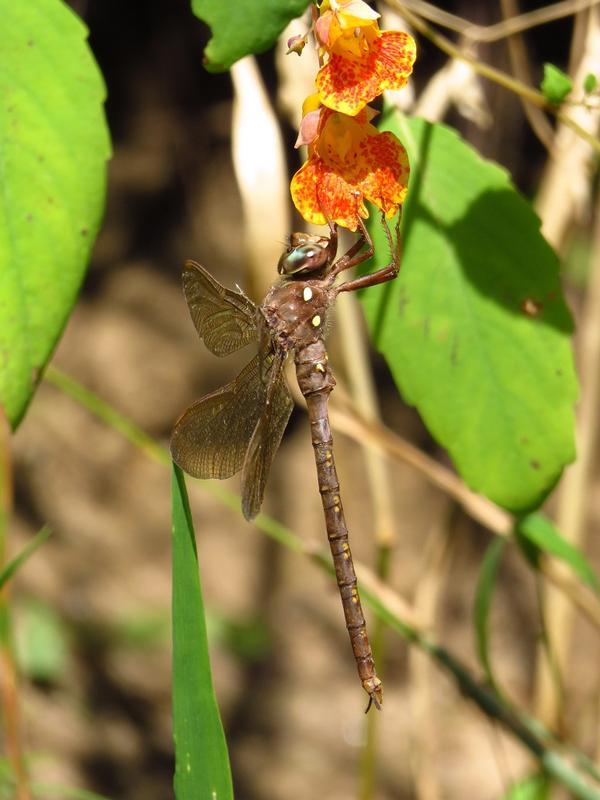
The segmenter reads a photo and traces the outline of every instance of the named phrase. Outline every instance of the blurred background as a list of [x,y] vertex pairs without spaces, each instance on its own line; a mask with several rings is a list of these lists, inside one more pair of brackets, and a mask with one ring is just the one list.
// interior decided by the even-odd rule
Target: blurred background
[[[241,285],[256,299],[272,280],[285,233],[301,226],[286,198],[288,179],[300,163],[293,146],[311,57],[269,53],[227,75],[207,74],[201,65],[208,32],[192,15],[187,0],[149,0],[142,4],[71,0],[90,30],[90,44],[107,83],[107,113],[113,140],[106,215],[81,296],[53,362],[166,445],[176,416],[196,398],[230,380],[247,360],[247,353],[217,360],[201,345],[191,323],[180,287],[181,265],[187,257],[200,261],[225,285]],[[13,552],[46,523],[54,535],[20,572],[13,589],[27,740],[36,780],[86,788],[115,799],[156,800],[171,796],[173,764],[170,711],[170,474],[53,386],[43,383],[14,441],[16,502]],[[275,545],[201,485],[190,482],[216,686],[230,750],[236,796],[245,800],[355,797],[365,735],[364,698],[356,678],[335,584],[310,562]],[[593,214],[597,182],[590,148],[560,143],[555,120],[539,114],[529,121],[517,96],[480,78],[417,34],[419,56],[402,101],[409,111],[452,124],[485,156],[502,164],[544,217],[545,231],[564,259],[564,286],[580,329],[575,344],[588,397],[583,476],[562,502],[558,492],[550,501],[551,514],[578,507],[583,548],[600,567],[598,470],[594,346],[597,322],[589,313],[588,275],[600,247]],[[500,798],[508,785],[531,767],[524,751],[462,698],[447,677],[395,636],[388,636],[385,661],[386,707],[378,719],[378,799]],[[410,466],[385,461],[394,546],[389,581],[444,643],[478,673],[472,626],[473,595],[483,555],[493,536]],[[494,664],[504,686],[518,704],[539,714],[594,758],[597,754],[600,705],[598,632],[579,616],[567,616],[558,632],[569,658],[564,675],[564,704],[537,664],[540,630],[539,585],[512,549],[503,560],[492,616]],[[544,61],[575,70],[583,57],[599,58],[597,12],[581,11],[510,38],[473,47],[477,58],[539,85]],[[306,413],[295,409],[267,488],[264,510],[310,542],[325,542]],[[377,527],[369,485],[369,463],[358,443],[338,433],[335,450],[355,558],[373,567]],[[411,408],[403,404],[381,359],[371,353],[382,419],[394,431],[443,463],[449,463]],[[444,2],[444,10],[483,26],[544,5],[535,2]],[[348,379],[339,327],[329,337],[336,375]],[[584,111],[583,124],[598,133],[598,112]],[[259,143],[279,161],[259,163]],[[381,27],[397,27],[398,21],[386,16]],[[427,5],[410,0],[417,13]]]

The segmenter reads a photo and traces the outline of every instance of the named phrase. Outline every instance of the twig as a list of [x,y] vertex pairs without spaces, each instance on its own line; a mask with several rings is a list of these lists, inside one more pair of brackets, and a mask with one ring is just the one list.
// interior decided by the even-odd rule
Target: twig
[[[416,797],[420,800],[438,800],[440,795],[438,762],[436,750],[439,745],[437,737],[438,730],[433,705],[432,688],[434,684],[431,661],[424,653],[416,649],[410,649],[408,657],[408,667],[411,689],[410,705],[412,713],[411,758]],[[445,504],[440,519],[429,533],[424,549],[423,566],[419,571],[419,580],[416,587],[414,603],[417,615],[423,619],[428,629],[435,629],[438,603],[447,569],[450,548],[455,539],[451,534],[458,506],[455,502],[450,501]]]
[[[591,188],[596,159],[594,154],[565,124],[560,124],[557,128],[552,157],[548,160],[539,184],[535,207],[542,220],[542,233],[560,252],[571,225],[576,221],[586,220],[591,202]],[[600,70],[600,9],[590,11],[584,39],[576,44],[579,48],[577,67],[573,71],[575,85],[582,85],[587,73],[597,74]],[[600,127],[600,108],[589,112],[580,107],[572,110],[573,118],[577,119],[590,135],[597,134]],[[581,26],[575,25],[576,31]]]
[[[544,741],[543,727],[535,720],[523,715],[485,685],[476,679],[468,668],[444,648],[438,645],[433,635],[403,618],[402,611],[393,592],[365,567],[361,565],[357,572],[365,600],[382,619],[410,643],[429,655],[439,667],[448,673],[462,694],[474,703],[489,718],[496,721],[534,755],[542,767],[550,776],[569,789],[573,795],[581,800],[600,800],[600,783],[591,784],[587,776],[594,777],[593,770],[585,770],[586,778],[582,775],[581,767],[587,760],[585,756],[572,748],[565,755],[561,752],[559,744]],[[313,558],[331,574],[332,569],[325,552],[313,552]]]
[[[489,688],[477,680],[463,664],[434,640],[419,624],[414,612],[390,587],[380,581],[375,574],[361,563],[355,565],[363,596],[373,610],[406,640],[424,651],[443,669],[449,673],[462,693],[476,704],[484,714],[498,721],[538,758],[546,771],[581,800],[600,800],[600,790],[589,784],[583,776],[578,764],[586,762],[585,756],[574,749],[570,754],[577,763],[571,764],[555,745],[542,742],[541,726],[536,721],[523,717],[501,698],[494,695]],[[120,433],[127,439],[162,464],[171,464],[168,452],[133,423],[92,392],[56,369],[50,368],[46,373],[47,379]],[[287,528],[264,514],[260,514],[254,522],[257,528],[293,552],[306,554],[330,574],[334,571],[329,556],[321,547],[310,546]],[[214,483],[202,482],[201,486],[229,507],[234,507],[241,514],[239,496]]]
[[[578,459],[567,471],[562,482],[557,515],[559,527],[569,541],[576,547],[584,547],[589,493],[599,426],[598,406],[600,399],[600,197],[596,207],[596,220],[591,253],[591,271],[580,326],[581,333],[580,370],[582,385],[577,434],[578,446]],[[545,615],[548,626],[548,636],[554,651],[559,674],[569,675],[568,663],[571,652],[571,639],[573,622],[571,610],[560,595],[549,591],[545,598]],[[544,662],[538,661],[536,711],[551,728],[561,716],[560,695],[553,691],[552,672]]]
[[[366,422],[355,412],[346,406],[340,406],[340,393],[332,399],[330,414],[332,425],[352,438],[370,443],[371,446],[387,452],[390,457],[410,465],[434,485],[456,500],[471,517],[497,535],[510,538],[514,522],[511,515],[490,501],[467,488],[459,477],[384,426]],[[563,591],[580,610],[596,627],[600,627],[600,606],[595,596],[556,562],[544,555],[540,560],[539,568],[546,578]]]
[[456,46],[444,36],[436,32],[419,17],[403,7],[402,0],[387,0],[411,25],[440,49],[452,57],[465,61],[470,64],[477,73],[524,98],[536,106],[554,114],[558,120],[562,122],[597,151],[600,152],[600,140],[584,129],[560,108],[549,103],[541,93],[526,85],[504,72],[481,62],[467,51]]
[[[542,111],[537,107],[528,102],[524,98],[520,98],[523,111],[532,129],[547,150],[552,153],[554,133],[552,128]],[[530,83],[530,72],[526,49],[522,36],[518,33],[513,33],[507,37],[507,45],[512,68],[516,78],[526,84]],[[500,0],[502,12],[506,22],[517,18],[517,0]]]
[[541,25],[569,16],[597,4],[600,0],[564,0],[490,25],[484,26],[472,23],[465,19],[445,11],[423,0],[402,0],[402,5],[413,11],[421,17],[464,36],[473,42],[493,42]]

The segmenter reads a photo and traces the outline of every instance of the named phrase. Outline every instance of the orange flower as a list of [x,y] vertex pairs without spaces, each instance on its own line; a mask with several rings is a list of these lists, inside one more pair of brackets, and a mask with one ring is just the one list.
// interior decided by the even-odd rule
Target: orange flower
[[377,21],[379,15],[361,0],[347,0],[343,2],[328,0],[321,5],[321,15],[315,24],[315,30],[323,51],[328,57],[327,63],[319,70],[316,81],[320,99],[324,105],[336,111],[354,116],[368,103],[387,89],[400,89],[405,85],[411,73],[416,54],[415,42],[409,34],[397,31],[380,32]]
[[353,231],[357,230],[359,218],[367,218],[369,214],[363,201],[367,200],[383,211],[388,218],[394,215],[404,200],[407,190],[409,167],[405,150],[397,138],[390,132],[381,133],[369,122],[373,109],[367,109],[357,119],[322,108],[317,133],[309,150],[309,158],[291,180],[291,194],[296,207],[306,221],[320,226],[331,220]]

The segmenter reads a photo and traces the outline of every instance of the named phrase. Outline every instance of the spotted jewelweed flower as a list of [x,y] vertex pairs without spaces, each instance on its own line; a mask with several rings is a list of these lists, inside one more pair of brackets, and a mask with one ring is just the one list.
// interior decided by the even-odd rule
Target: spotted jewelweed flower
[[334,222],[353,231],[370,215],[364,201],[372,202],[388,219],[398,211],[406,196],[409,173],[409,165],[404,147],[392,132],[381,133],[370,123],[377,112],[366,104],[388,88],[399,88],[407,82],[415,56],[414,40],[406,34],[395,31],[381,32],[377,24],[378,14],[361,0],[323,0],[314,27],[322,65],[316,79],[317,92],[306,99],[303,108],[303,117],[296,146],[308,145],[308,159],[293,177],[290,188],[293,202],[305,220],[317,225]]
[[[370,201],[389,218],[397,212],[406,195],[409,172],[409,167],[405,149],[392,132],[381,133],[369,122],[377,112],[368,107],[353,117],[321,107],[306,112],[299,136],[299,143],[309,145],[309,158],[293,177],[290,188],[294,204],[305,220],[318,225],[333,221],[353,231],[357,229],[360,219],[369,217],[364,201]],[[305,103],[305,110],[315,103],[314,96]]]
[[320,15],[315,24],[315,34],[321,49],[321,56],[325,61],[315,80],[321,103],[332,110],[353,116],[386,89],[400,89],[407,83],[416,55],[415,42],[409,34],[399,31],[380,31],[377,21],[380,15],[361,0],[324,0],[320,8]]

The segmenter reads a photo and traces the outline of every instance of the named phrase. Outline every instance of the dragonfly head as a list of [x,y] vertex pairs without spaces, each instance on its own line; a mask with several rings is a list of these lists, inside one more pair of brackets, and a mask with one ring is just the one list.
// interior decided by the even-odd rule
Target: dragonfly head
[[333,256],[330,245],[330,238],[308,234],[301,232],[291,234],[288,247],[279,259],[278,266],[278,273],[287,276],[300,276],[319,271],[328,266]]

